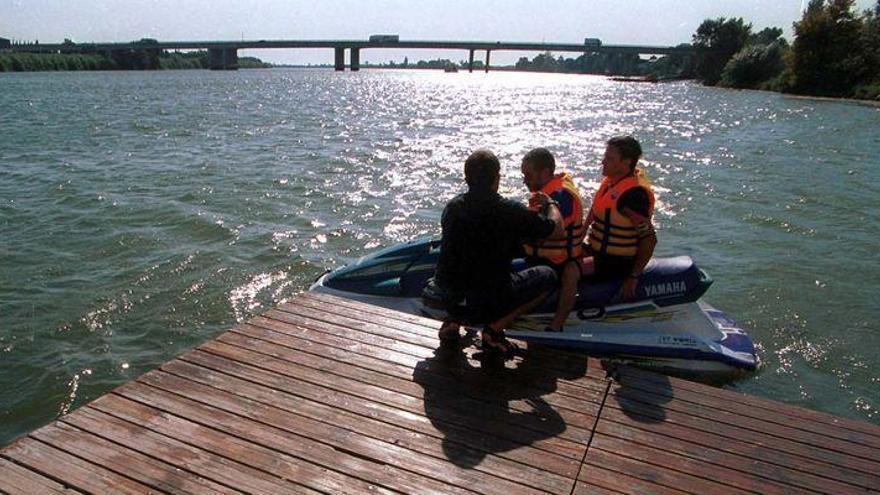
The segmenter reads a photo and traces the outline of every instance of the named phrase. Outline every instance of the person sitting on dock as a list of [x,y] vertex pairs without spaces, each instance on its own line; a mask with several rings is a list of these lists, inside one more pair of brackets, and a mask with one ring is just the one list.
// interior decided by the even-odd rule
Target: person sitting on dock
[[634,297],[639,277],[653,254],[657,241],[651,218],[654,210],[654,195],[651,185],[643,171],[637,167],[642,151],[639,141],[630,136],[620,136],[608,140],[602,163],[602,174],[605,176],[594,197],[587,221],[590,226],[588,238],[592,258],[583,258],[582,263],[582,273],[598,280],[624,279],[618,294],[619,299],[625,300]]
[[564,230],[560,236],[554,236],[541,240],[531,240],[522,246],[531,264],[546,264],[556,271],[560,279],[559,297],[555,315],[545,331],[561,331],[565,322],[575,303],[578,285],[581,275],[578,259],[583,255],[583,245],[586,229],[584,222],[581,195],[568,172],[555,173],[555,159],[552,153],[545,148],[535,148],[527,153],[522,160],[521,169],[524,183],[531,193],[543,193],[555,201],[563,220]]
[[500,164],[498,158],[488,149],[478,149],[466,159],[464,169],[468,191],[455,197],[447,203],[442,215],[441,249],[433,283],[440,292],[440,298],[449,316],[440,327],[439,336],[442,344],[458,341],[461,322],[484,325],[481,337],[484,351],[493,351],[508,355],[516,348],[505,338],[504,330],[515,318],[540,304],[557,285],[556,273],[548,266],[535,266],[512,274],[511,263],[521,251],[521,243],[525,240],[560,236],[563,232],[562,219],[556,206],[546,194],[536,193],[534,202],[540,211],[532,211],[519,202],[503,198],[497,193],[500,181]]

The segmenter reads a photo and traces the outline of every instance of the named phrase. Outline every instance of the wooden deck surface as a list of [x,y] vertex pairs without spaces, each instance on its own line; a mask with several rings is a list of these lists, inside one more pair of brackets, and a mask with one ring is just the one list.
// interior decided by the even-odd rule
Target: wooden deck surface
[[473,345],[459,353],[435,354],[437,322],[324,295],[307,293],[223,334],[188,353],[37,430],[0,451],[0,493],[217,493],[512,494],[529,493],[576,494],[867,493],[880,491],[880,427],[630,368],[620,368],[612,381],[592,358],[538,348],[504,364],[482,360]]

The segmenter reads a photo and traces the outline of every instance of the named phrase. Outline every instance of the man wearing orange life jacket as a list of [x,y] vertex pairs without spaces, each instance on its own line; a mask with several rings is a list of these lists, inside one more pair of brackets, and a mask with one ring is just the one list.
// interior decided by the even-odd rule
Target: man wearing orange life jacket
[[557,309],[553,319],[545,330],[550,331],[561,331],[567,317],[575,304],[578,282],[581,275],[577,260],[583,256],[583,243],[586,232],[586,227],[583,221],[583,210],[581,196],[568,173],[555,174],[555,160],[551,152],[544,148],[534,148],[523,157],[522,166],[523,181],[531,193],[542,192],[551,198],[556,204],[563,219],[564,233],[546,239],[527,243],[523,246],[527,256],[540,263],[552,266],[557,272],[560,278],[560,285]]
[[586,222],[589,226],[589,245],[593,255],[591,262],[589,258],[581,265],[584,275],[592,274],[599,280],[624,278],[618,296],[623,300],[633,298],[641,274],[653,254],[657,241],[651,220],[654,208],[654,196],[651,185],[643,171],[636,166],[643,152],[637,140],[630,136],[614,137],[608,141],[602,163],[602,172],[605,177],[596,193]]

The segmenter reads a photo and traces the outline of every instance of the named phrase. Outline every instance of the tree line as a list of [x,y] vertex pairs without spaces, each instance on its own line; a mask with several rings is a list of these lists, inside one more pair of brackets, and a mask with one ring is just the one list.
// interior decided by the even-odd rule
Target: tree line
[[811,0],[799,21],[794,23],[794,41],[790,44],[781,37],[782,29],[768,28],[752,34],[752,27],[740,18],[728,19],[720,18],[703,21],[694,37],[694,46],[698,48],[696,75],[704,84],[740,88],[765,89],[810,95],[880,99],[880,0],[873,9],[858,13],[853,8],[854,0]]
[[811,0],[799,21],[794,23],[794,41],[790,43],[782,37],[783,29],[771,26],[755,33],[752,26],[741,18],[722,18],[704,20],[692,38],[692,43],[678,46],[695,48],[695,55],[671,55],[660,58],[642,59],[635,55],[594,53],[572,58],[554,57],[549,51],[530,59],[522,56],[516,64],[516,70],[635,76],[643,76],[651,79],[686,78],[698,79],[705,85],[737,88],[762,89],[810,95],[880,99],[880,0],[873,9],[859,13],[854,10],[854,0]]
[[[210,65],[207,51],[175,52],[148,49],[146,50],[137,50],[117,51],[110,54],[104,53],[0,53],[0,72],[38,71],[116,70],[156,70],[185,69],[207,69]],[[243,69],[252,68],[268,68],[273,66],[255,57],[238,57],[238,67]]]

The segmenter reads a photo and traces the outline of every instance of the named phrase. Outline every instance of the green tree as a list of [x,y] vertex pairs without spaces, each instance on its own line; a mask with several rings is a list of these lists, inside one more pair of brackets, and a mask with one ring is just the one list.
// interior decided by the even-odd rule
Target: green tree
[[851,94],[856,84],[869,78],[871,70],[865,65],[868,61],[862,46],[863,21],[853,13],[853,0],[812,0],[800,20],[794,24],[796,37],[792,47],[790,65],[792,90],[800,93],[838,96]]
[[693,46],[697,48],[696,73],[705,85],[714,85],[719,82],[723,70],[728,61],[745,45],[751,34],[751,24],[746,24],[742,18],[736,18],[726,19],[722,17],[715,19],[706,19],[699,27],[693,37]]
[[779,76],[786,69],[783,57],[784,50],[783,45],[777,42],[767,44],[755,44],[746,46],[732,57],[725,66],[719,85],[737,88],[755,88],[768,89],[767,82]]
[[747,45],[769,45],[772,43],[781,43],[784,47],[788,45],[787,41],[782,37],[783,32],[782,28],[774,27],[768,27],[757,33],[750,35],[747,41]]

